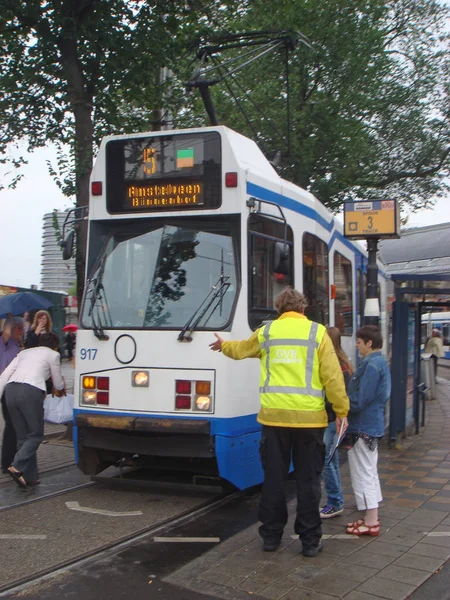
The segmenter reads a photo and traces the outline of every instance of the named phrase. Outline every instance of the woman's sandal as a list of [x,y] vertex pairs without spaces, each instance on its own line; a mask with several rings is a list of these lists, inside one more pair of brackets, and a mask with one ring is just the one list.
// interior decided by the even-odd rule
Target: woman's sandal
[[12,470],[10,466],[7,470],[7,472],[14,480],[17,484],[18,485],[24,489],[27,489],[27,484],[25,480],[21,471],[13,470]]
[[380,526],[380,522],[373,526],[366,525],[363,519],[358,520],[353,523],[349,523],[347,527],[346,533],[359,536],[364,535],[374,536],[374,537],[379,535]]

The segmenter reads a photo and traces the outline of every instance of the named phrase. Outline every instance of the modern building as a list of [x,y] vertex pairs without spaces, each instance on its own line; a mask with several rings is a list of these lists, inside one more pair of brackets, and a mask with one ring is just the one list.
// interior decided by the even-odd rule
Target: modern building
[[68,292],[76,281],[75,260],[74,257],[67,261],[63,260],[62,255],[62,250],[58,243],[61,236],[63,224],[67,213],[62,211],[55,211],[44,215],[43,224],[43,238],[42,251],[41,274],[41,288],[49,291]]

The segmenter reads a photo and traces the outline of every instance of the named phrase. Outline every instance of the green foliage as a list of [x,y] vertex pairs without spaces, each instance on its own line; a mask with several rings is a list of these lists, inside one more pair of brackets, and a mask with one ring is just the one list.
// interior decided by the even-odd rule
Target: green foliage
[[52,213],[52,226],[54,230],[56,240],[59,245],[60,240],[61,242],[62,236],[61,230],[60,228],[58,218],[58,213],[57,209],[54,209]]
[[[230,90],[224,82],[211,88],[220,122],[252,137],[270,158],[282,152],[280,174],[314,193],[329,208],[338,210],[344,199],[395,198],[413,210],[430,205],[433,199],[448,193],[450,140],[448,71],[449,63],[446,51],[450,35],[445,28],[450,13],[447,6],[433,0],[388,0],[337,0],[322,2],[306,0],[252,0],[228,26],[231,31],[269,30],[274,28],[300,30],[311,42],[312,50],[301,44],[289,56],[289,76],[291,121],[288,133],[286,98],[287,85],[284,50],[253,63],[236,78],[240,87],[231,82],[231,87],[237,94],[242,108],[253,118],[251,127],[235,104]],[[190,111],[184,111],[178,123],[199,125],[200,104],[197,96],[192,102]]]
[[[286,104],[287,85],[284,50],[277,51],[245,68],[238,76],[240,85],[221,83],[211,89],[220,122],[254,138],[269,158],[281,151],[280,174],[316,194],[328,207],[338,210],[344,198],[396,198],[413,209],[429,205],[435,198],[446,193],[450,150],[448,33],[445,28],[450,9],[436,0],[331,0],[316,2],[309,0],[163,0],[3,0],[0,15],[0,162],[9,162],[12,169],[2,185],[15,185],[20,177],[21,156],[11,160],[6,150],[25,138],[30,150],[53,143],[59,148],[56,164],[48,166],[63,194],[76,195],[78,206],[88,203],[88,179],[96,146],[103,135],[160,128],[161,122],[172,118],[176,127],[208,125],[198,93],[186,93],[185,84],[193,73],[193,49],[198,42],[220,32],[292,29],[302,31],[312,43],[312,49],[300,44],[289,54],[290,124],[288,131]],[[241,108],[251,116],[251,127],[233,99],[232,90],[238,95]],[[160,77],[163,67],[175,75],[169,79]]]
[[77,294],[77,285],[75,281],[74,283],[68,291],[68,295],[71,296],[76,296]]

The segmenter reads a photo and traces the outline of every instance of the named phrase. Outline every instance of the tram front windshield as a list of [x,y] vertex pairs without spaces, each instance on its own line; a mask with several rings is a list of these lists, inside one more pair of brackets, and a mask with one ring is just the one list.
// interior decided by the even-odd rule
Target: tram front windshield
[[[222,228],[165,225],[137,232],[113,231],[107,238],[94,270],[86,285],[82,317],[83,327],[126,329],[182,329],[210,294],[214,292],[216,300],[199,320],[196,329],[220,329],[230,321],[236,293],[236,267],[235,252],[232,235],[228,229]],[[224,289],[218,296],[214,290]]]

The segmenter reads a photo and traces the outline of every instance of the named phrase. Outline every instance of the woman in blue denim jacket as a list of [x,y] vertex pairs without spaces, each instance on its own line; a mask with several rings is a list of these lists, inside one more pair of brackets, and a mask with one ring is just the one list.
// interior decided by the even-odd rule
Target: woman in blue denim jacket
[[348,391],[350,402],[350,411],[348,416],[347,445],[350,449],[348,455],[351,479],[358,510],[366,510],[364,518],[348,524],[347,533],[355,535],[365,535],[378,536],[380,527],[378,515],[378,506],[382,499],[377,467],[378,457],[378,442],[384,434],[385,426],[384,408],[391,392],[391,380],[389,367],[381,351],[383,342],[380,328],[373,326],[363,326],[356,333],[358,351],[363,359],[350,381]]

